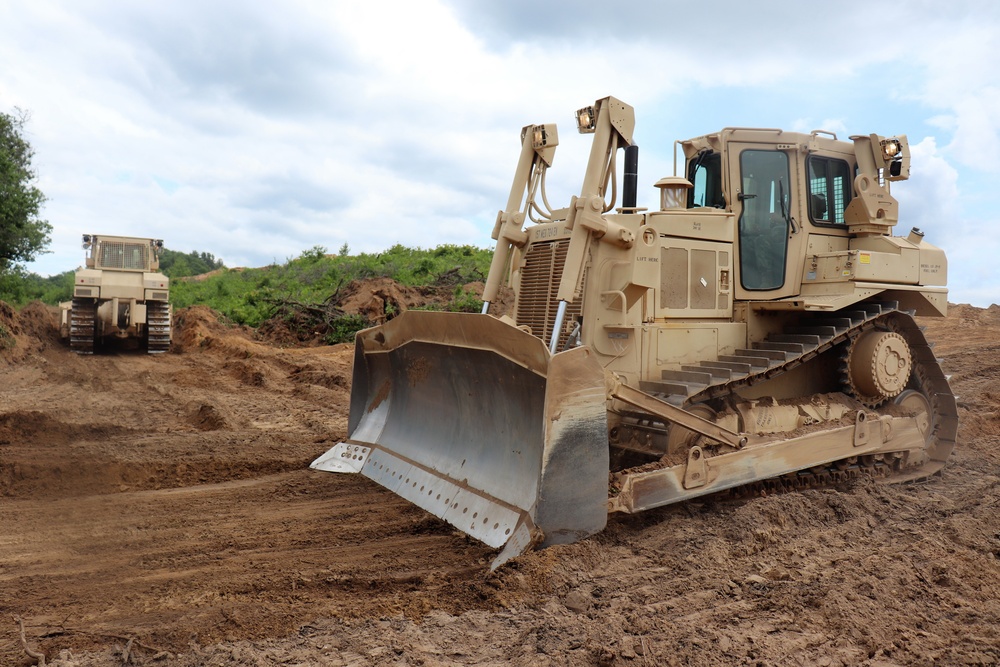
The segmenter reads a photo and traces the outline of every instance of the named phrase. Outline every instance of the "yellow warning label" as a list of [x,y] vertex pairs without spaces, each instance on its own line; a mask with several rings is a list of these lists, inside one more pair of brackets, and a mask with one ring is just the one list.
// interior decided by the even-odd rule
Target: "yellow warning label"
[[859,262],[862,264],[871,264],[871,257],[869,253],[860,253],[859,258]]

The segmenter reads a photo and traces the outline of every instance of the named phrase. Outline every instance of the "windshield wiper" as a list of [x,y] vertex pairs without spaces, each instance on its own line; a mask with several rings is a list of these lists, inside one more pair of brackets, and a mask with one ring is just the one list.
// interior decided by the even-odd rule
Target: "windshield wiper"
[[799,231],[794,220],[790,215],[786,206],[783,182],[783,179],[779,178],[779,205],[780,203],[781,214],[787,225],[791,227],[791,232],[796,233]]

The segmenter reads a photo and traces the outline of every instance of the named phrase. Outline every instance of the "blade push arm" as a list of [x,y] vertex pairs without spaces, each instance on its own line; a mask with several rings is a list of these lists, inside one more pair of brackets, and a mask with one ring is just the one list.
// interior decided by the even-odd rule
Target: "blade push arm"
[[568,225],[572,230],[569,246],[558,291],[559,304],[549,346],[551,353],[555,353],[566,310],[566,304],[574,299],[581,277],[591,240],[603,238],[630,248],[634,241],[631,231],[605,220],[603,216],[607,209],[605,201],[606,185],[613,174],[615,152],[619,148],[631,145],[634,126],[634,108],[613,97],[608,97],[597,101],[593,107],[578,111],[578,127],[581,133],[593,133],[594,136],[580,197],[574,198],[570,207]]
[[483,314],[487,313],[491,302],[496,298],[512,246],[522,247],[528,240],[523,228],[526,212],[532,203],[532,182],[551,164],[559,141],[555,124],[525,126],[522,131],[522,144],[520,156],[505,210],[499,212],[492,236],[497,242],[483,294]]

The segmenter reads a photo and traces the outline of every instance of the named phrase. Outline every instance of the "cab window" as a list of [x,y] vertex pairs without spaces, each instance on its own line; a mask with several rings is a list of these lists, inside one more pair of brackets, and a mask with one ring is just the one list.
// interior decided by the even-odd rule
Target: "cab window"
[[687,178],[694,185],[688,192],[688,208],[702,207],[725,208],[726,204],[722,191],[721,176],[721,158],[719,154],[706,149],[702,151],[689,161]]
[[851,198],[852,191],[850,166],[845,160],[810,155],[808,163],[809,179],[809,215],[813,223],[821,225],[845,225],[844,213]]

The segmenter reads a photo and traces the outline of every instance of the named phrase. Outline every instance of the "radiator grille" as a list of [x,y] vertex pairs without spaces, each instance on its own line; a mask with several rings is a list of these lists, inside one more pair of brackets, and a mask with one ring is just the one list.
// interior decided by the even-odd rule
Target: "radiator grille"
[[[558,309],[557,294],[569,246],[569,239],[543,243],[536,243],[530,246],[525,256],[525,264],[521,271],[520,284],[516,307],[515,320],[519,326],[528,326],[533,334],[541,339],[548,345]],[[573,324],[582,315],[582,298],[577,298],[571,303],[567,304],[563,330],[559,335],[558,349],[563,350]]]
[[133,270],[148,270],[149,247],[147,244],[107,241],[101,241],[97,259],[97,268]]

